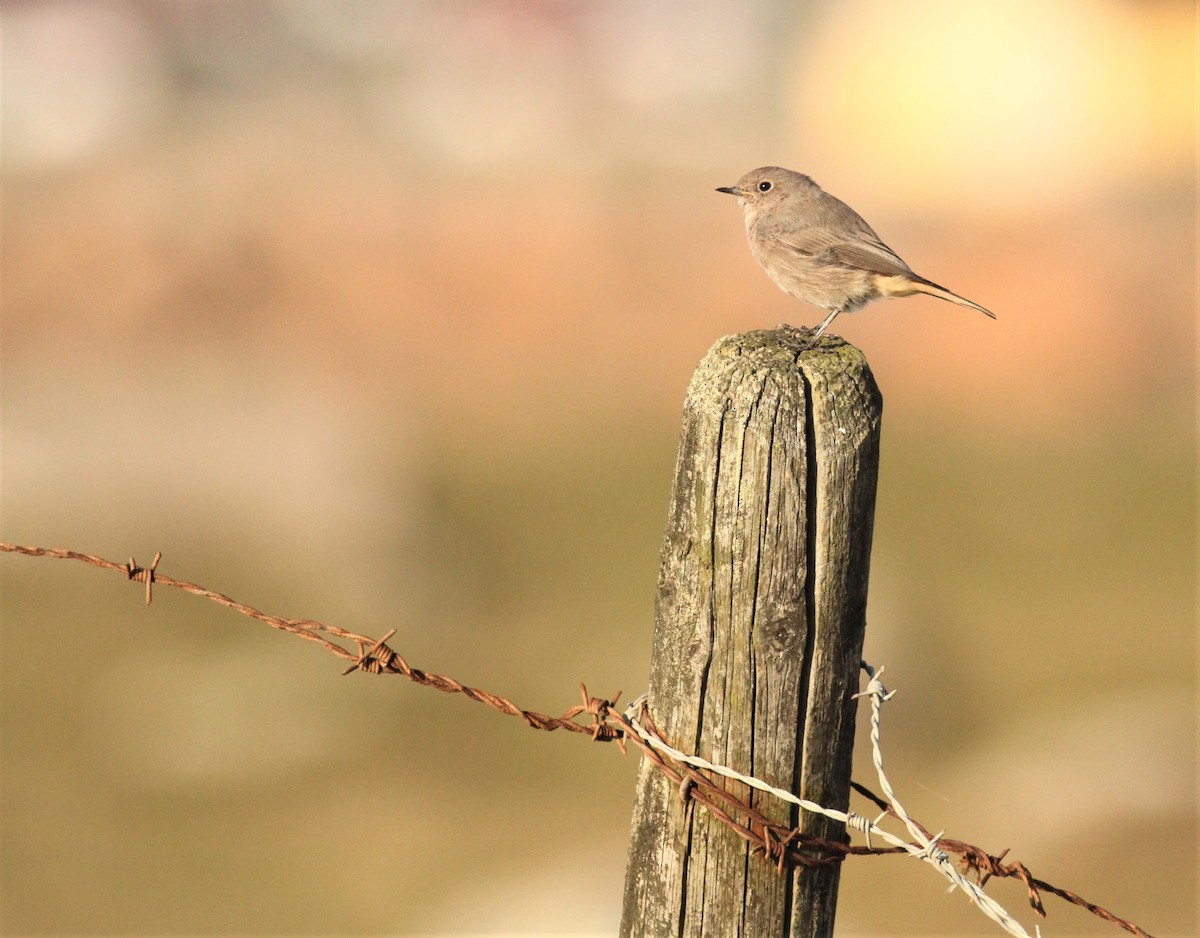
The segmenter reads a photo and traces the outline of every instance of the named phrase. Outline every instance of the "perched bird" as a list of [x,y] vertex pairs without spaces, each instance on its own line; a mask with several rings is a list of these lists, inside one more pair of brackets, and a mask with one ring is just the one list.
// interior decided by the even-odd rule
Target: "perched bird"
[[896,253],[883,243],[865,220],[846,204],[823,190],[809,176],[778,167],[762,167],[745,174],[735,186],[720,187],[716,191],[735,195],[744,210],[744,219],[752,254],[773,281],[788,294],[827,311],[827,315],[810,339],[811,346],[840,313],[856,311],[872,300],[923,293],[978,310],[994,319],[993,312],[913,272]]

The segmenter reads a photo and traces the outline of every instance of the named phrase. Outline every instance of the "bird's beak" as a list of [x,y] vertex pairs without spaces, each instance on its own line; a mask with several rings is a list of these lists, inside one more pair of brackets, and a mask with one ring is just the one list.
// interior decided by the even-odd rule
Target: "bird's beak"
[[740,197],[744,196],[745,193],[740,188],[736,187],[718,187],[715,191],[723,193],[730,194]]

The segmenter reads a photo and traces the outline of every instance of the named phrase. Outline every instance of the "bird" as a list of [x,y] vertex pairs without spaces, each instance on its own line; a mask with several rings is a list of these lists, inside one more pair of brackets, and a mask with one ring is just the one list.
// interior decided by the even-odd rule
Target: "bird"
[[808,340],[810,348],[839,314],[854,312],[875,299],[926,294],[980,311],[995,320],[995,313],[915,273],[895,252],[884,243],[866,221],[848,205],[825,191],[806,174],[768,165],[745,173],[734,186],[717,187],[716,191],[736,196],[744,212],[745,227],[752,254],[774,283],[790,295],[824,310],[828,315]]

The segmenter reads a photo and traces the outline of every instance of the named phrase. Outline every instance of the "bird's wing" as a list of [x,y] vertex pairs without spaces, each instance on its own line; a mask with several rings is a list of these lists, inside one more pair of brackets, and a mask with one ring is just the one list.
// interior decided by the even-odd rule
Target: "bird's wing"
[[790,230],[786,235],[779,232],[764,232],[766,236],[784,248],[809,256],[821,256],[833,263],[850,268],[865,270],[889,276],[896,275],[914,276],[912,271],[904,261],[869,231],[858,232],[855,240],[847,241],[845,233],[815,226]]
[[860,241],[853,243],[841,243],[831,247],[831,254],[840,264],[888,276],[900,275],[913,276],[913,272],[904,261],[882,242],[876,241],[870,242]]

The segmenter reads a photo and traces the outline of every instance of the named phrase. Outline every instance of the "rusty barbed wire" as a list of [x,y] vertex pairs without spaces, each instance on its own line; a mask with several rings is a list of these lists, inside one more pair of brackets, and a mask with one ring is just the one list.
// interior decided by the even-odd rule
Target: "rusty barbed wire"
[[[457,693],[507,715],[520,717],[532,728],[548,731],[562,729],[603,739],[611,738],[611,729],[602,731],[561,718],[522,709],[504,698],[481,689],[470,687],[449,677],[412,668],[398,653],[386,646],[385,641],[396,633],[395,628],[380,640],[309,619],[291,619],[270,615],[221,593],[190,582],[138,567],[132,559],[126,564],[119,564],[101,557],[66,549],[33,547],[0,542],[0,551],[39,557],[76,560],[94,566],[120,572],[130,579],[176,588],[210,600],[248,617],[318,644],[352,664],[343,673],[361,670],[371,673],[393,673],[401,675],[418,684],[450,693]],[[323,636],[330,635],[354,643],[357,647],[357,653]],[[155,566],[162,555],[156,555]]]
[[[398,632],[392,628],[379,640],[310,619],[291,619],[270,615],[219,592],[156,572],[162,553],[157,553],[149,567],[139,567],[132,556],[124,565],[93,555],[62,548],[44,548],[0,542],[0,552],[72,560],[122,573],[127,579],[145,584],[146,604],[151,605],[153,584],[176,588],[212,601],[248,617],[317,644],[350,663],[343,675],[359,670],[373,674],[398,674],[417,684],[453,694],[459,694],[506,715],[520,717],[529,727],[545,731],[563,730],[589,736],[596,742],[615,742],[623,753],[629,743],[675,786],[685,803],[702,805],[712,817],[749,843],[751,855],[760,854],[782,874],[789,863],[814,868],[844,862],[847,856],[906,854],[904,847],[860,846],[819,837],[770,819],[753,806],[753,796],[743,799],[692,767],[675,760],[647,743],[615,706],[621,692],[610,699],[590,697],[584,684],[579,685],[583,701],[558,718],[522,708],[499,695],[463,684],[453,678],[415,668],[386,643]],[[1040,893],[1051,893],[1140,938],[1154,938],[1147,931],[1076,894],[1034,877],[1021,861],[1004,862],[1008,849],[996,856],[965,842],[940,836],[936,846],[957,857],[961,870],[975,876],[981,886],[993,877],[1015,879],[1025,886],[1031,908],[1043,919],[1046,915]],[[893,818],[898,816],[889,803],[854,781],[851,787]],[[667,742],[652,720],[643,701],[639,722],[663,743]],[[326,635],[355,644],[357,652],[338,644]],[[591,723],[576,723],[577,716],[592,716]],[[928,838],[929,830],[909,819]]]

